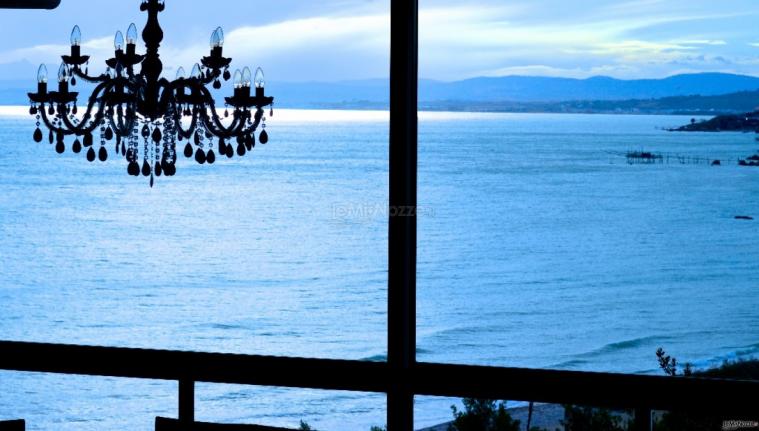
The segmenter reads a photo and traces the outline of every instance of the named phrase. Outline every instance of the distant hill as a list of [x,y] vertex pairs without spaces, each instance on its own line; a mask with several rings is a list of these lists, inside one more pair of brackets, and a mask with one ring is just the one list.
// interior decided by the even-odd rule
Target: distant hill
[[[727,113],[752,111],[759,103],[759,77],[716,73],[678,75],[663,79],[623,80],[606,77],[596,77],[585,79],[515,76],[491,78],[476,78],[453,82],[444,82],[421,79],[419,86],[419,104],[422,109],[443,110],[504,111],[527,112],[626,112],[659,113],[683,112],[690,113]],[[361,81],[292,83],[272,81],[267,87],[267,92],[275,96],[276,106],[290,108],[387,109],[389,84],[387,79],[359,80]],[[32,79],[20,81],[0,81],[0,105],[24,105],[28,103],[26,92],[36,87]],[[85,93],[89,90],[80,83],[75,90]]]
[[631,114],[670,114],[693,115],[713,115],[736,114],[754,111],[759,105],[759,90],[712,96],[678,96],[655,99],[603,100],[582,100],[559,102],[488,102],[454,101],[420,102],[420,110],[443,111],[506,112],[539,113],[608,113]]
[[759,78],[739,75],[712,73],[678,75],[662,79],[622,80],[606,77],[594,77],[586,79],[576,79],[514,76],[495,78],[477,78],[451,83],[440,83],[432,82],[422,85],[422,100],[463,100],[494,101],[503,100],[527,102],[541,101],[603,100],[649,99],[691,95],[711,96],[759,89]]
[[[560,102],[582,100],[606,101],[655,99],[679,96],[711,96],[759,90],[759,78],[750,76],[714,73],[675,75],[666,79],[622,80],[605,77],[596,77],[585,79],[513,76],[494,78],[476,78],[453,82],[444,82],[421,79],[419,85],[419,100],[421,105],[430,106],[445,104],[449,101],[487,103],[520,102]],[[283,106],[318,107],[386,107],[388,103],[388,80],[365,80],[333,83],[274,83],[271,89]]]

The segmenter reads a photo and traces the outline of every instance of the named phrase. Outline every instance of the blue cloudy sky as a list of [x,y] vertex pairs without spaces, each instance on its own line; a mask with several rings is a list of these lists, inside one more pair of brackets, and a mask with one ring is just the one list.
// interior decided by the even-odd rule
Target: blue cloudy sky
[[[470,77],[520,74],[577,77],[604,75],[622,78],[656,78],[684,72],[715,71],[759,75],[759,2],[755,0],[617,0],[420,0],[420,76],[440,80],[456,80]],[[167,9],[161,18],[166,34],[162,52],[167,76],[180,65],[188,69],[207,51],[210,32],[220,24],[226,31],[225,51],[239,65],[263,66],[269,79],[296,81],[380,78],[388,75],[389,0],[215,0],[167,0]],[[33,74],[38,62],[56,63],[59,55],[68,51],[69,32],[74,23],[81,25],[85,49],[99,65],[112,51],[113,34],[134,21],[141,30],[144,20],[138,8],[139,0],[64,0],[56,11],[0,11],[0,78],[14,79]]]

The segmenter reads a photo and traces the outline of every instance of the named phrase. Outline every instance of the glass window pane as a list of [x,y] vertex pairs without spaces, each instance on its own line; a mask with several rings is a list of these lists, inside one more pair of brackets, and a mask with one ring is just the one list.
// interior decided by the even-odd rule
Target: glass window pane
[[[66,2],[54,11],[3,11],[0,56],[0,104],[19,105],[0,108],[0,207],[0,339],[325,358],[384,360],[386,356],[388,148],[389,1],[329,1],[316,4],[292,0],[268,4],[238,0],[213,5],[199,0],[168,1],[160,19],[165,34],[160,51],[166,78],[173,79],[181,65],[186,72],[209,51],[211,32],[220,24],[224,30],[224,54],[232,58],[232,68],[264,68],[267,93],[275,97],[273,117],[266,111],[269,142],[264,146],[258,134],[255,148],[243,157],[223,158],[215,140],[217,163],[200,165],[180,154],[186,141],[180,142],[177,176],[156,178],[151,189],[148,178],[127,176],[127,163],[115,154],[115,140],[106,141],[108,161],[88,163],[84,153],[72,153],[73,137],[65,138],[66,151],[60,156],[48,142],[46,129],[41,144],[34,143],[35,119],[29,112],[27,92],[34,91],[38,63],[47,63],[52,91],[61,54],[69,53],[69,34],[76,23],[82,30],[82,53],[92,55],[89,74],[105,73],[105,60],[113,55],[113,34],[135,22],[140,32],[146,20],[137,0],[108,4],[92,0]],[[241,412],[239,418],[280,418],[277,423],[296,425],[301,418],[325,425],[341,411],[358,412],[364,403],[337,393],[313,397],[305,393],[284,399],[292,404],[292,417],[284,418],[273,403],[263,404],[222,394],[216,399],[199,398],[198,412],[209,412],[200,402],[208,401],[213,408]],[[0,416],[28,413],[17,407],[32,399],[13,390],[0,407]],[[225,80],[223,89],[213,92],[220,115],[225,112],[223,97],[231,95],[233,82]],[[81,93],[80,102],[94,89],[80,80],[71,89]],[[69,420],[55,411],[48,414],[44,425]],[[71,386],[87,386],[89,377],[70,377]],[[2,375],[0,388],[12,387],[13,379]],[[366,408],[384,417],[384,406]],[[125,404],[119,414],[130,415],[132,406]],[[266,388],[252,394],[266,399]],[[117,403],[102,405],[105,414]],[[150,400],[150,386],[142,388]],[[38,424],[43,418],[29,414]]]
[[[755,91],[756,84],[753,72],[743,56],[754,56],[747,42],[753,30],[748,14],[717,15],[714,9],[740,11],[748,4],[739,0],[720,5],[669,1],[641,4],[586,1],[579,8],[552,1],[501,2],[484,0],[464,2],[422,0],[420,16],[420,94],[418,346],[420,360],[512,366],[660,374],[655,352],[659,347],[701,370],[724,360],[756,355],[758,235],[752,220],[759,214],[753,167],[739,166],[739,159],[748,160],[757,150],[754,133],[686,133],[666,130],[712,118],[716,113],[750,113],[757,103],[741,104],[738,91]],[[755,131],[750,115],[733,117],[749,132]],[[691,38],[709,27],[709,38]]]

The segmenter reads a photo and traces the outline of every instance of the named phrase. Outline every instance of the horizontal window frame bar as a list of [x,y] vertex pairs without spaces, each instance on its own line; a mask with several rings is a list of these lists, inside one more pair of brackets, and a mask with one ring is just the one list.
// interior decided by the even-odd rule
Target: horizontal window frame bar
[[60,4],[61,0],[0,0],[0,9],[44,9],[51,10],[57,8]]
[[386,393],[399,384],[407,385],[415,395],[430,396],[502,399],[616,408],[701,411],[746,418],[759,416],[759,410],[755,398],[746,394],[759,394],[759,381],[750,381],[626,374],[429,363],[416,362],[407,370],[394,369],[385,362],[287,357],[218,353],[6,341],[0,341],[0,370],[126,378],[181,381],[379,393]]

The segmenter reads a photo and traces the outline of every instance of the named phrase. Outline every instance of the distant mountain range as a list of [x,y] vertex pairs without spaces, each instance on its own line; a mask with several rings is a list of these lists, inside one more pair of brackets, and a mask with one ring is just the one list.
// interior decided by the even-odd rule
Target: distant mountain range
[[[687,96],[714,96],[744,92],[759,91],[759,78],[750,76],[714,73],[678,75],[663,79],[623,80],[605,77],[596,77],[584,79],[514,76],[494,78],[476,78],[453,82],[444,82],[421,79],[419,85],[419,101],[421,109],[460,109],[465,106],[467,110],[507,110],[516,105],[544,106],[558,102],[593,101],[618,101],[645,100]],[[358,81],[327,83],[275,83],[271,85],[272,94],[276,94],[280,105],[317,108],[364,107],[385,108],[388,104],[388,80],[364,80]]]
[[706,115],[740,114],[756,110],[759,106],[759,90],[711,96],[677,96],[654,99],[602,100],[582,100],[558,102],[490,102],[450,101],[440,102],[420,103],[420,110],[443,111],[503,112],[530,113],[598,113]]
[[[594,77],[586,79],[516,76],[489,78],[476,78],[453,82],[445,82],[421,79],[419,85],[419,103],[421,109],[446,110],[539,112],[578,112],[725,113],[750,111],[759,105],[759,78],[750,76],[716,73],[678,75],[662,79],[622,80],[606,77]],[[340,82],[316,82],[302,83],[270,82],[266,91],[276,97],[276,106],[289,108],[384,109],[388,106],[389,82],[385,79]],[[28,103],[26,93],[36,85],[30,80],[0,81],[0,105],[24,105]],[[87,94],[89,89],[80,85],[77,90]]]

